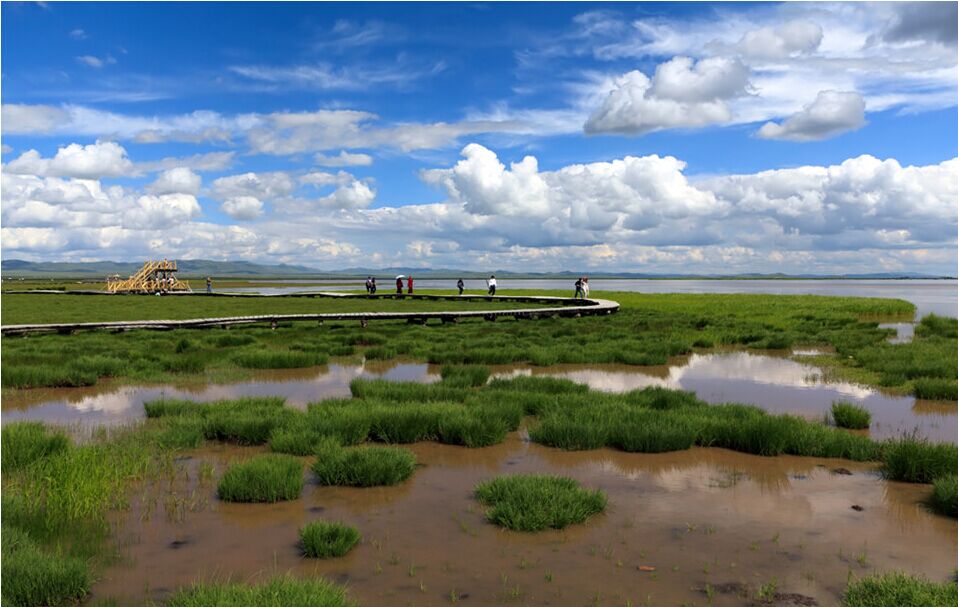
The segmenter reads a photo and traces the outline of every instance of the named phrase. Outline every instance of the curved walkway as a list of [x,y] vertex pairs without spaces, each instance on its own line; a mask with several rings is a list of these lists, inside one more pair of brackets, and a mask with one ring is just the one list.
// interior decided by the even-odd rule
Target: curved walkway
[[600,299],[578,299],[548,296],[408,295],[389,294],[375,295],[319,292],[289,294],[267,295],[219,293],[209,294],[185,294],[177,296],[226,297],[317,297],[375,299],[409,299],[463,301],[514,301],[520,303],[555,304],[549,307],[494,310],[411,312],[368,312],[264,315],[176,320],[156,320],[39,324],[5,325],[0,328],[2,335],[13,335],[48,332],[71,333],[84,330],[102,330],[123,331],[137,329],[169,330],[179,328],[208,328],[261,323],[276,324],[283,321],[333,321],[356,320],[364,327],[373,320],[405,320],[412,324],[425,324],[431,319],[439,319],[442,323],[456,322],[461,318],[481,318],[492,322],[501,317],[528,319],[605,315],[617,312],[620,305],[615,301]]

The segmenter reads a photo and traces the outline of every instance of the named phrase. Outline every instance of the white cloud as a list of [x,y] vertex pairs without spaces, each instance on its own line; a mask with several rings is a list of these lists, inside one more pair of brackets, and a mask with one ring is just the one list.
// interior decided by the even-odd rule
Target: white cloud
[[150,192],[155,194],[182,193],[195,195],[199,192],[201,185],[201,177],[186,167],[176,167],[162,172],[153,183],[149,184],[146,189]]
[[35,133],[48,133],[54,129],[68,120],[67,114],[61,109],[53,106],[43,105],[3,104],[0,119],[3,125],[3,133],[10,134]]
[[823,32],[820,25],[812,21],[801,19],[787,21],[782,26],[770,27],[763,27],[746,32],[738,44],[737,49],[745,55],[756,58],[773,59],[785,58],[798,54],[806,54],[817,50],[823,38]]
[[862,98],[857,92],[821,91],[813,102],[807,105],[800,111],[780,123],[768,122],[759,129],[758,136],[769,139],[782,139],[796,141],[811,141],[825,139],[852,130],[860,129],[865,123],[865,104]]
[[5,154],[13,152],[13,148],[10,146],[6,144],[2,144],[1,146],[0,144],[0,153]]
[[55,156],[49,159],[41,157],[37,150],[29,150],[16,159],[8,163],[4,168],[4,172],[45,176],[60,176],[91,179],[107,177],[117,177],[133,174],[134,166],[127,156],[125,149],[116,143],[107,141],[98,141],[85,147],[75,143],[59,148]]
[[105,58],[101,58],[91,55],[76,56],[76,60],[80,63],[89,67],[97,69],[103,68],[106,64],[116,64],[116,59],[108,54]]
[[87,34],[84,30],[80,28],[75,28],[69,33],[70,37],[76,40],[82,40],[88,38]]
[[293,193],[297,186],[293,177],[284,172],[257,173],[249,172],[247,173],[219,178],[213,181],[211,195],[215,198],[223,199],[239,197],[254,197],[260,199],[270,199],[287,197]]
[[222,203],[221,208],[224,213],[237,220],[251,220],[263,215],[263,203],[255,197],[251,196],[236,196],[227,199]]
[[220,171],[230,168],[234,162],[235,152],[210,152],[183,157],[168,157],[155,161],[136,162],[135,166],[138,173],[146,173],[167,170],[180,167],[190,169],[194,171]]
[[320,166],[332,167],[351,166],[370,166],[373,162],[373,158],[369,155],[361,153],[352,153],[342,150],[337,156],[328,156],[321,153],[314,154],[314,162]]
[[357,180],[354,180],[349,183],[339,187],[332,193],[326,196],[322,197],[317,201],[320,206],[337,209],[359,209],[368,207],[375,198],[376,192],[365,183]]
[[749,83],[747,68],[737,61],[720,58],[703,59],[696,62],[687,57],[677,57],[658,66],[652,80],[639,71],[635,70],[615,79],[611,92],[585,123],[586,133],[608,133],[641,134],[669,128],[691,128],[729,122],[733,117],[726,101],[745,93]]

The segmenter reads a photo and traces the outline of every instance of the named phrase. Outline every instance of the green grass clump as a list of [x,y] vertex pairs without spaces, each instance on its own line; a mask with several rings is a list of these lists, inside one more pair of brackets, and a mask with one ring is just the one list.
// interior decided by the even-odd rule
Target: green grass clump
[[343,588],[324,579],[297,579],[287,575],[282,577],[275,578],[261,585],[253,585],[237,583],[225,584],[198,584],[189,589],[178,591],[167,600],[164,607],[355,607],[356,603],[349,598]]
[[958,473],[958,445],[932,443],[926,440],[912,437],[904,437],[883,443],[883,471],[886,477],[892,480],[916,483],[931,483],[940,478]]
[[581,523],[605,509],[607,502],[605,494],[598,490],[591,491],[582,489],[576,481],[570,478],[541,475],[517,475],[498,477],[479,484],[475,489],[476,498],[482,503],[490,507],[486,515],[489,521],[512,530],[532,532],[550,528],[561,529],[571,524]]
[[233,362],[239,367],[253,369],[274,369],[301,368],[327,364],[328,358],[325,354],[294,351],[254,351],[241,353],[233,356]]
[[922,399],[935,400],[954,400],[958,401],[958,380],[945,379],[939,378],[922,378],[914,381],[914,392],[915,396]]
[[846,589],[842,602],[842,607],[953,607],[958,604],[958,584],[950,583],[936,583],[919,576],[912,576],[899,571],[862,578],[851,582]]
[[2,545],[2,601],[4,606],[17,607],[35,607],[73,604],[81,599],[89,592],[91,581],[87,566],[81,559],[44,552],[23,530],[4,525],[0,533]]
[[397,447],[363,446],[344,449],[332,439],[326,439],[316,448],[317,458],[312,468],[320,485],[328,485],[364,487],[399,484],[409,478],[416,467],[416,459],[414,454],[406,449]]
[[490,375],[490,371],[488,367],[480,365],[444,365],[441,370],[442,382],[445,384],[466,387],[477,387],[485,385]]
[[0,459],[2,459],[2,471],[6,473],[21,469],[38,460],[67,450],[70,446],[70,442],[66,435],[59,430],[51,429],[39,422],[16,422],[3,426]]
[[361,537],[357,529],[351,526],[335,522],[314,521],[301,528],[299,534],[304,554],[308,557],[319,558],[339,557],[345,555],[360,541]]
[[436,384],[425,384],[414,382],[397,382],[385,380],[357,378],[350,383],[351,392],[354,397],[364,399],[397,402],[414,402],[418,403],[443,401],[448,402],[463,401],[468,393],[456,386],[447,385],[441,382]]
[[246,462],[230,466],[221,478],[218,488],[219,497],[225,501],[240,502],[273,502],[297,499],[301,492],[303,484],[302,464],[296,458],[287,455],[269,454],[255,457]]
[[937,478],[934,482],[931,502],[932,506],[939,512],[946,515],[958,518],[958,472]]
[[14,364],[4,364],[0,369],[0,381],[3,387],[21,389],[44,387],[76,387],[94,385],[98,378],[94,372],[76,368],[70,365],[60,366],[21,365]]
[[940,337],[952,339],[958,339],[958,318],[946,317],[933,314],[929,314],[922,318],[920,323],[915,328],[915,335],[923,337]]
[[870,425],[871,414],[865,407],[847,402],[833,402],[831,409],[832,417],[836,426],[843,428],[854,429],[867,429]]
[[275,429],[286,426],[298,413],[285,407],[285,399],[278,397],[247,397],[238,399],[201,403],[187,400],[159,399],[144,404],[147,417],[179,419],[183,423],[171,425],[166,438],[176,444],[179,439],[183,446],[196,446],[195,428],[202,428],[202,438],[248,445],[266,444]]

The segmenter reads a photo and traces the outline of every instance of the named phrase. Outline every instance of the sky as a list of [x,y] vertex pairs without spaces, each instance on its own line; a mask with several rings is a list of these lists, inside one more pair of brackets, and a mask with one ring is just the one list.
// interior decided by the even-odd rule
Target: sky
[[393,266],[528,271],[607,271],[732,274],[746,272],[823,273],[896,272],[955,274],[958,265],[958,3],[369,3],[3,3],[0,41],[2,161],[0,178],[0,254],[2,258],[47,261],[141,260],[149,258],[236,260],[304,265],[324,269]]

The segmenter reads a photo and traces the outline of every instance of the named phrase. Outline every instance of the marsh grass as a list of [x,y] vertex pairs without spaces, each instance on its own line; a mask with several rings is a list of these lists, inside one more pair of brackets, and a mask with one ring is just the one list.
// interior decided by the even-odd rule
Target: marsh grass
[[72,604],[86,596],[92,582],[86,563],[81,559],[47,552],[43,550],[21,529],[4,525],[0,534],[2,538],[2,605],[13,607],[55,606]]
[[958,401],[958,380],[938,378],[922,378],[914,381],[914,393],[916,397],[924,399],[935,400],[947,400]]
[[348,597],[344,588],[322,578],[298,579],[287,574],[258,585],[236,583],[218,584],[198,584],[174,594],[165,602],[165,607],[357,607],[356,603]]
[[476,486],[475,497],[490,508],[486,514],[490,522],[512,530],[530,532],[540,531],[548,528],[561,529],[569,525],[580,523],[605,509],[607,502],[605,494],[597,490],[593,491],[582,489],[576,481],[570,478],[540,475],[499,476]]
[[938,479],[958,473],[958,445],[932,443],[924,439],[913,437],[904,437],[883,442],[883,471],[886,477],[892,480],[916,483],[932,483]]
[[360,540],[361,536],[357,529],[351,526],[336,522],[314,521],[301,528],[299,533],[301,543],[305,556],[313,558],[326,558],[343,556],[351,550]]
[[900,572],[892,572],[863,578],[850,582],[845,591],[842,601],[842,607],[953,607],[958,604],[958,584],[950,583],[936,583],[919,576],[913,576]]
[[932,506],[940,513],[953,517],[958,518],[958,471],[940,477],[934,480],[931,501]]
[[867,429],[870,425],[871,414],[865,407],[847,402],[833,402],[831,409],[832,417],[836,426],[841,428],[856,429]]
[[1,456],[3,473],[19,470],[40,459],[66,451],[71,446],[68,437],[59,430],[50,428],[38,422],[16,422],[2,426],[2,451]]
[[488,367],[481,365],[444,365],[441,369],[441,375],[443,384],[465,387],[479,387],[485,385],[488,380],[490,375],[490,371]]
[[293,456],[274,454],[268,454],[254,457],[248,461],[230,466],[223,475],[218,486],[218,496],[225,501],[240,502],[274,502],[298,499],[303,485],[303,471],[301,462]]
[[326,485],[366,487],[385,485],[394,485],[404,481],[411,476],[416,466],[416,456],[407,449],[396,447],[366,446],[343,448],[335,440],[327,439],[319,444],[316,451],[317,458],[312,468],[320,485]]
[[328,364],[328,356],[324,353],[293,351],[255,351],[236,354],[233,358],[233,362],[242,368],[257,369],[276,369],[299,368]]

